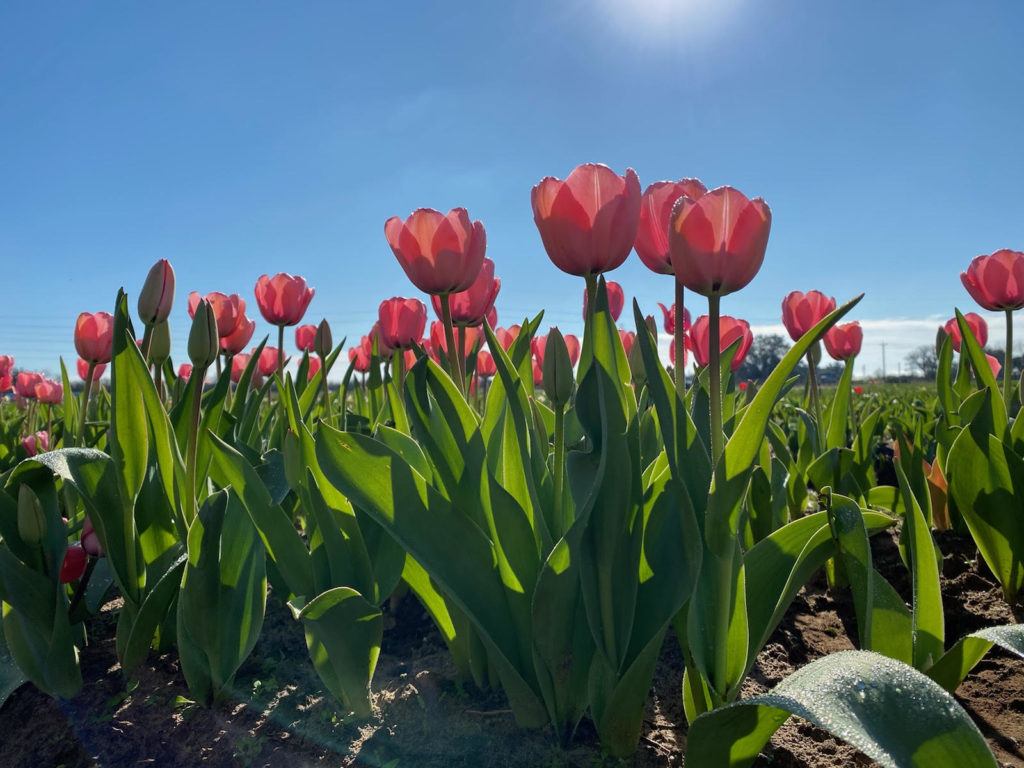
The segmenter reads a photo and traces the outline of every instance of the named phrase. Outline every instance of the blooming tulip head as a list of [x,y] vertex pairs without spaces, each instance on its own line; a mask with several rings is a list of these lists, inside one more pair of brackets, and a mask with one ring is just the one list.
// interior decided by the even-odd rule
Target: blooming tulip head
[[193,368],[191,364],[187,363],[183,363],[179,366],[177,374],[178,378],[184,381],[188,381],[191,375]]
[[434,209],[422,208],[413,212],[404,222],[398,217],[389,218],[385,224],[385,235],[392,250],[411,282],[425,293],[437,295],[465,291],[472,285],[480,270],[486,248],[486,234],[481,221],[472,222],[465,208],[454,208],[446,215]]
[[824,336],[824,345],[827,352],[833,359],[841,361],[848,360],[859,354],[862,345],[863,333],[859,322],[854,322],[834,325]]
[[494,333],[502,349],[507,352],[517,337],[520,329],[519,326],[514,326],[508,329],[502,328],[495,328]]
[[112,346],[114,326],[114,317],[109,313],[105,312],[89,313],[83,312],[77,318],[74,335],[74,341],[76,349],[80,357],[91,363],[109,363],[112,355]]
[[[979,345],[984,348],[988,340],[988,328],[987,323],[980,315],[973,313],[966,313],[964,317],[968,325]],[[962,336],[956,316],[947,321],[943,328],[946,334],[951,337],[951,341],[954,351],[959,352],[962,344]]]
[[643,192],[638,230],[634,244],[634,248],[642,261],[648,268],[657,273],[672,275],[673,271],[669,250],[668,231],[672,211],[676,201],[685,196],[695,200],[707,192],[706,187],[698,179],[684,179],[678,182],[661,181],[651,185]]
[[1024,253],[1007,249],[1001,249],[989,255],[982,255],[974,258],[965,272],[961,273],[961,280],[971,297],[981,306],[989,311],[1014,310],[1024,307]]
[[0,355],[0,394],[10,389],[13,383],[12,374],[14,364],[14,360],[13,356],[7,355]]
[[194,318],[196,308],[200,300],[205,298],[209,302],[217,321],[218,332],[222,340],[236,332],[244,319],[245,301],[236,294],[227,295],[220,292],[211,292],[203,296],[193,290],[189,295],[188,302],[188,308],[189,316]]
[[[611,314],[613,321],[617,321],[621,313],[624,306],[624,291],[619,283],[612,281],[607,281],[606,283],[609,312]],[[586,321],[588,305],[588,297],[586,289],[584,289],[583,298],[583,319]]]
[[[436,356],[448,352],[445,331],[443,323],[439,321],[433,321],[430,327],[430,338],[431,350]],[[479,327],[469,327],[465,328],[464,337],[463,355],[468,356],[476,344],[480,334]],[[454,335],[457,344],[461,332]]]
[[[493,309],[494,302],[501,286],[501,280],[494,277],[494,264],[492,260],[484,258],[476,278],[467,289],[450,295],[449,300],[453,326],[479,326]],[[431,301],[436,315],[440,318],[442,314],[442,304],[439,296],[433,295]]]
[[45,379],[36,386],[36,396],[39,402],[52,405],[61,403],[63,397],[63,388],[62,384],[55,381]]
[[641,193],[638,177],[631,168],[621,177],[605,165],[585,164],[574,169],[565,181],[549,176],[533,187],[531,196],[535,222],[549,258],[561,270],[573,275],[584,276],[613,270],[624,262],[633,246],[640,217]]
[[801,337],[828,314],[835,310],[836,306],[835,299],[815,290],[811,290],[805,294],[799,291],[794,291],[787,295],[782,303],[782,319],[785,327],[794,341],[798,341]]
[[308,380],[312,380],[321,368],[322,364],[321,359],[317,357],[311,357],[309,360],[308,371],[307,376]]
[[360,345],[349,349],[348,353],[350,362],[354,362],[354,369],[361,373],[365,373],[369,371],[372,363],[372,340],[371,336],[362,336]]
[[[720,341],[719,347],[720,351],[724,351],[739,338],[740,344],[730,364],[730,370],[735,371],[741,366],[750,348],[753,338],[749,325],[746,321],[723,315],[719,317],[720,323],[719,335]],[[707,365],[710,359],[710,329],[708,316],[703,315],[696,320],[691,329],[692,350],[698,365],[702,367]]]
[[271,376],[277,371],[280,355],[279,350],[275,347],[265,346],[260,353],[257,362],[257,364],[260,374],[264,376]]
[[20,371],[15,379],[14,384],[15,393],[20,397],[28,399],[36,399],[36,387],[43,382],[43,378],[41,374],[33,372]]
[[257,305],[262,315],[270,324],[280,326],[290,326],[298,324],[302,319],[315,292],[312,288],[308,287],[304,278],[284,273],[279,273],[271,277],[265,274],[258,278],[255,290]]
[[394,297],[383,301],[380,305],[378,319],[381,339],[389,349],[411,349],[422,338],[426,325],[426,306],[418,299]]
[[864,390],[863,386],[858,385],[853,387],[853,390],[854,394],[858,395],[863,394]]
[[166,321],[170,313],[173,304],[175,285],[175,273],[169,262],[165,259],[160,259],[150,270],[139,295],[137,308],[140,318],[145,325],[154,325]]
[[[76,365],[78,376],[84,381],[88,378],[89,362],[79,357]],[[97,381],[101,378],[107,367],[105,364],[100,364],[93,367],[92,381]]]
[[317,328],[315,325],[301,325],[296,327],[295,336],[295,340],[296,346],[299,351],[306,351],[312,353],[315,351],[315,343]]
[[237,384],[249,363],[251,356],[249,353],[235,353],[231,360],[231,371],[230,373],[231,381]]
[[239,354],[249,343],[253,335],[255,327],[255,320],[249,320],[243,313],[239,318],[233,332],[229,335],[220,337],[219,342],[220,350],[226,354],[233,355]]
[[49,451],[49,436],[47,431],[43,430],[29,435],[22,440],[22,445],[29,457],[39,454],[40,453]]
[[739,290],[748,284],[758,272],[763,262],[771,224],[771,210],[761,198],[751,200],[733,187],[721,187],[695,198],[684,196],[678,199],[673,207],[668,234],[670,258],[677,282],[703,296],[724,295]]
[[[676,306],[674,302],[670,308],[659,302],[658,304],[664,315],[663,326],[666,333],[671,334],[675,334],[675,314]],[[691,317],[689,311],[684,306],[683,313],[683,332],[688,331],[691,326]]]
[[492,355],[486,350],[482,349],[478,351],[476,359],[476,371],[477,375],[483,378],[488,378],[493,377],[496,373],[496,365]]

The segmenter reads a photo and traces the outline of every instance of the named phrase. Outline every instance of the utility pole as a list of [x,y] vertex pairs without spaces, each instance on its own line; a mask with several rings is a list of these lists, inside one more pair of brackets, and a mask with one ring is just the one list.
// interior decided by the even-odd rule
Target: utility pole
[[886,377],[886,366],[885,351],[887,346],[886,342],[881,342],[882,354],[882,380],[885,381]]

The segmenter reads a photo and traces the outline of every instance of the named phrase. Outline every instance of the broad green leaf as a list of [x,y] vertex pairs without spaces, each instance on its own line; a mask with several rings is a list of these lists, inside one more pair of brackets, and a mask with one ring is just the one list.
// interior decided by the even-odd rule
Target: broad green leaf
[[187,560],[187,554],[182,554],[147,594],[133,623],[126,642],[122,658],[122,669],[129,675],[137,666],[145,661],[153,639],[159,627],[164,621],[174,601],[178,595]]
[[995,645],[1024,658],[1024,624],[1013,624],[987,628],[969,634],[958,641],[948,652],[926,671],[927,675],[945,689],[952,693],[990,649]]
[[828,408],[826,417],[828,424],[826,442],[826,448],[845,448],[847,444],[847,431],[852,380],[854,365],[854,358],[850,357],[846,362],[839,382],[836,388],[835,395]]
[[970,360],[971,366],[980,385],[988,389],[990,396],[988,403],[992,413],[993,422],[995,426],[995,434],[1003,437],[1008,422],[1006,405],[1003,401],[1002,394],[988,361],[985,353],[975,338],[964,316],[956,309],[956,315],[962,337],[962,349],[965,353],[962,357]]
[[0,632],[0,708],[7,698],[28,680],[15,662],[7,646],[3,632]]
[[751,766],[764,745],[791,714],[805,719],[860,750],[885,768],[997,768],[997,764],[978,728],[951,695],[925,676],[904,664],[869,651],[846,651],[830,655],[806,665],[780,683],[768,694],[757,696],[702,715],[691,724],[687,741],[686,764],[712,768],[744,768]]

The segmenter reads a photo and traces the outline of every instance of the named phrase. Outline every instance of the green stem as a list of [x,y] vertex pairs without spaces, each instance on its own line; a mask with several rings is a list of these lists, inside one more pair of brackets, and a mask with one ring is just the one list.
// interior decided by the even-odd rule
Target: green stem
[[553,518],[556,524],[562,527],[559,532],[563,537],[570,527],[572,521],[568,519],[563,519],[563,489],[565,468],[564,421],[564,405],[558,405],[554,412],[554,456],[553,461],[554,483],[554,513]]
[[328,385],[326,375],[326,362],[324,358],[321,358],[321,380],[322,386],[323,408],[329,425],[334,426]]
[[725,557],[709,553],[714,560],[714,564],[718,593],[715,597],[715,623],[714,634],[715,641],[714,678],[709,688],[715,707],[725,704],[728,688],[728,656],[727,652],[731,611],[734,601],[732,577],[734,550],[730,548],[729,555]]
[[450,304],[450,295],[446,293],[439,296],[442,310],[442,322],[444,327],[447,352],[451,374],[460,392],[465,396],[465,379],[460,375],[460,371],[453,329]]
[[[404,350],[396,349],[394,352],[393,364],[394,376],[396,383],[396,392],[400,398],[404,390],[405,369],[404,358]],[[393,413],[396,407],[393,404],[392,411]]]
[[468,391],[468,385],[466,373],[466,356],[465,352],[466,330],[465,326],[460,325],[458,330],[457,349],[457,354],[459,365],[459,376],[460,380],[466,388],[463,392]]
[[[278,357],[277,374],[283,386],[283,373],[284,361],[283,348],[284,326],[282,325],[278,326],[279,331],[278,338]],[[279,392],[279,397],[281,396]]]
[[722,413],[720,327],[720,296],[713,295],[708,297],[709,309],[709,385],[712,461],[712,467],[716,466],[724,451],[723,420]]
[[149,360],[149,356],[152,340],[153,330],[154,326],[146,324],[143,339],[140,349],[142,355],[148,367],[150,362]]
[[1008,414],[1012,414],[1012,387],[1011,383],[1012,375],[1012,345],[1013,341],[1012,314],[1013,310],[1006,308],[1006,345],[1004,354],[1003,375],[1003,390],[1006,409]]
[[186,500],[185,515],[186,527],[190,527],[197,514],[198,506],[196,494],[196,475],[198,432],[201,413],[202,383],[205,379],[206,367],[197,367],[193,369],[192,376],[196,390],[192,405],[190,417],[186,459],[186,469],[188,496]]
[[685,403],[685,353],[684,306],[684,286],[676,280],[675,287],[674,328],[674,345],[675,361],[673,374],[675,381],[675,389],[677,397],[677,407],[683,407],[679,404]]
[[85,433],[86,427],[86,415],[92,386],[95,367],[95,362],[90,361],[83,394],[78,434],[79,436],[79,443],[82,447],[86,445],[86,437]]
[[817,451],[820,452],[824,450],[824,430],[823,417],[816,374],[816,367],[812,358],[810,350],[807,354],[808,374],[809,397],[816,424]]

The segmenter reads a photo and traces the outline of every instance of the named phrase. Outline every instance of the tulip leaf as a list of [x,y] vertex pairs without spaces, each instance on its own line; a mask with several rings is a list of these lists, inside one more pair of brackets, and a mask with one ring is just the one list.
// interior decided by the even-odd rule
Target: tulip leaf
[[970,360],[971,366],[980,385],[988,389],[991,396],[988,402],[992,410],[993,421],[996,429],[995,434],[1002,436],[1008,422],[1007,415],[1007,405],[1003,401],[1002,394],[987,358],[986,354],[975,338],[972,330],[963,314],[957,308],[956,315],[962,338],[962,350],[966,350],[966,357]]
[[145,406],[137,388],[138,384],[132,368],[132,356],[140,354],[135,341],[135,334],[128,314],[126,293],[120,290],[115,305],[111,373],[111,388],[112,406],[110,416],[109,443],[110,455],[118,469],[117,476],[121,489],[124,514],[129,517],[147,470],[149,441],[140,437],[147,434]]
[[953,697],[928,678],[907,665],[874,653],[863,651],[841,651],[809,663],[781,682],[770,692],[703,714],[690,725],[685,763],[697,766],[721,766],[725,768],[744,768],[751,765],[771,736],[791,714],[807,720],[857,748],[885,768],[996,768],[996,762],[978,728]]
[[130,674],[139,665],[144,662],[155,634],[165,619],[175,599],[178,595],[187,560],[187,554],[183,553],[179,557],[148,592],[132,625],[123,651],[121,665],[126,674]]
[[827,425],[826,447],[830,449],[846,448],[847,444],[847,432],[852,379],[854,367],[854,358],[852,357],[846,360],[843,372],[837,385],[834,396],[826,412]]
[[952,693],[990,649],[995,645],[1024,658],[1024,624],[1013,624],[986,628],[969,634],[962,638],[932,666],[925,671],[927,675],[945,689]]
[[8,647],[2,631],[0,631],[0,707],[2,707],[5,701],[24,683],[28,682],[28,678],[24,675],[12,656]]

